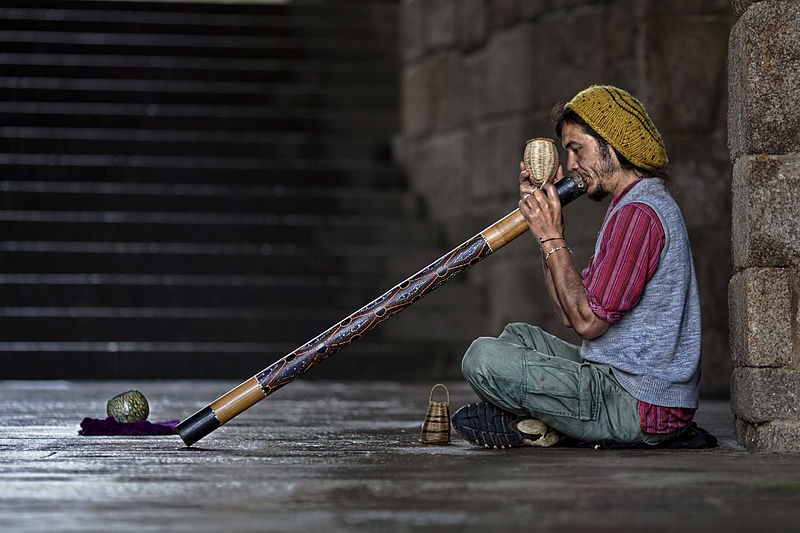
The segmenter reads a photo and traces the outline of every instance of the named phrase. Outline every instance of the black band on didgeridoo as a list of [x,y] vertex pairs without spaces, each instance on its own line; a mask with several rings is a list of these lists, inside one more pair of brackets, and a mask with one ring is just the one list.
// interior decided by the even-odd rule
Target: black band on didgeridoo
[[197,412],[176,426],[176,430],[187,447],[193,444],[221,426],[220,422],[217,418],[210,405]]

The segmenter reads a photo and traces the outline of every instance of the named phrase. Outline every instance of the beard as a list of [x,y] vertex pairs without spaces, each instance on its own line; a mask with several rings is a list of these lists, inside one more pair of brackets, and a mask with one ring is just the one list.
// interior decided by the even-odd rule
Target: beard
[[600,152],[601,158],[596,167],[590,170],[596,183],[595,189],[588,192],[587,197],[594,201],[601,201],[609,195],[609,192],[605,186],[609,178],[619,169],[619,165],[614,162],[610,155],[609,151],[606,146],[604,151],[601,146]]
[[609,195],[609,193],[604,187],[602,183],[598,183],[596,188],[588,193],[587,196],[590,199],[597,202],[601,201]]

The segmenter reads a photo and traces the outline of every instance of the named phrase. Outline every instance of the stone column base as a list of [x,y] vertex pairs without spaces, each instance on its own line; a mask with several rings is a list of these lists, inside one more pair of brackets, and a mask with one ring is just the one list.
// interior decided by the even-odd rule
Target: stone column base
[[800,421],[774,420],[759,424],[752,424],[737,418],[735,424],[736,440],[750,451],[800,451]]

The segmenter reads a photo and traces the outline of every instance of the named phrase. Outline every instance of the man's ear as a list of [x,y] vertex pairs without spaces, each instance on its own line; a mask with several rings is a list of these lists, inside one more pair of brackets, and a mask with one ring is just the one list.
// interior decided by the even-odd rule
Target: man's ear
[[623,167],[620,161],[620,156],[616,149],[609,144],[609,156],[612,162],[615,169],[618,170],[623,170]]

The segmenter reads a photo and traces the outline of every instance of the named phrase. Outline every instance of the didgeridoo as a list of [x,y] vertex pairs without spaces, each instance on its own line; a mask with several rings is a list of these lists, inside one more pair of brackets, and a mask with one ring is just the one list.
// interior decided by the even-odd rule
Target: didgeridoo
[[[487,228],[324,332],[217,399],[179,424],[176,429],[185,444],[190,446],[259,401],[309,370],[319,361],[328,357],[341,348],[353,342],[391,316],[406,308],[450,279],[508,243],[526,231],[528,227],[523,215],[518,208]],[[555,184],[562,206],[567,204],[585,192],[587,184],[578,176],[568,176]]]

